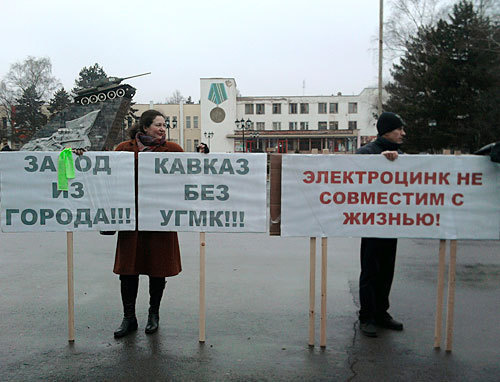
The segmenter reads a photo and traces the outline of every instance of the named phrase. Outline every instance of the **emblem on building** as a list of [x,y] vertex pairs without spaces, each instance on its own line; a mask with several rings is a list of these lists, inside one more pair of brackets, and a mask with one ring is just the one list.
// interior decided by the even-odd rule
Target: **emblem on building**
[[228,99],[227,93],[226,92],[224,83],[211,83],[210,90],[208,95],[208,99],[212,102],[216,104],[217,106],[211,110],[210,115],[211,120],[216,123],[221,123],[225,118],[225,113],[223,109],[218,106],[219,105]]

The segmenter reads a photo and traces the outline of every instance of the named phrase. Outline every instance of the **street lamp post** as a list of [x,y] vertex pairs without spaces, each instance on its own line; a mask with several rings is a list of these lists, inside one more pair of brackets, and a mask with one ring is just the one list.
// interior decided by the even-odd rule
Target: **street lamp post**
[[208,146],[210,149],[210,139],[213,137],[214,133],[210,131],[208,132],[204,132],[204,137],[208,139]]
[[254,138],[256,140],[257,144],[257,151],[259,151],[259,139],[258,139],[260,135],[261,134],[257,131],[252,131],[251,134],[252,138]]
[[170,118],[167,116],[165,120],[166,121],[166,125],[168,137],[168,141],[170,141],[170,130],[172,127],[172,129],[177,127],[177,117],[175,116],[172,117],[172,126],[170,123]]
[[246,122],[243,118],[240,120],[236,120],[235,123],[236,127],[242,130],[243,147],[243,151],[246,153],[245,134],[245,130],[250,130],[252,126],[252,121],[249,119],[248,118]]

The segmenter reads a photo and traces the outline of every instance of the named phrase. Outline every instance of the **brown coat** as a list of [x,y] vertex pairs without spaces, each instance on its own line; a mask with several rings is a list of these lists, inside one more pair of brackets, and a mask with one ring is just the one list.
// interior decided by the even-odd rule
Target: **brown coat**
[[[179,246],[176,232],[155,231],[137,231],[137,219],[136,222],[136,231],[119,231],[118,236],[114,268],[112,272],[122,275],[135,275],[142,274],[157,277],[162,277],[175,276],[181,272],[181,263]],[[114,151],[131,151],[135,153],[135,188],[136,218],[138,209],[137,195],[138,185],[137,168],[138,148],[135,139],[120,143]],[[163,145],[154,147],[153,152],[179,152],[183,151],[181,147],[175,143],[171,142],[167,142]]]

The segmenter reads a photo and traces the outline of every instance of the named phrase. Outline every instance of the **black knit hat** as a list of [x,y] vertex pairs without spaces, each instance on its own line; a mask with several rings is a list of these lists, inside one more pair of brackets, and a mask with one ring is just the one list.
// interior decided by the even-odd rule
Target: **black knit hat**
[[377,129],[379,136],[381,136],[386,133],[399,128],[405,125],[402,119],[397,114],[390,112],[383,112],[378,119],[377,124]]

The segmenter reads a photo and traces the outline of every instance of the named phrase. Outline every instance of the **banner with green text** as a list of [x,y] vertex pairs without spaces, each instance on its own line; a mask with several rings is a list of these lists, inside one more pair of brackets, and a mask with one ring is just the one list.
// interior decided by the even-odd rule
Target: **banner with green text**
[[139,153],[139,183],[138,212],[139,230],[156,231],[233,232],[267,232],[266,198],[266,154],[211,154],[189,153],[146,153]]
[[1,200],[0,198],[2,232],[54,231],[93,231],[135,230],[134,154],[126,152],[88,152],[81,156],[73,155],[74,178],[67,179],[67,191],[61,191],[58,186],[58,152],[38,152],[21,151],[0,153]]

